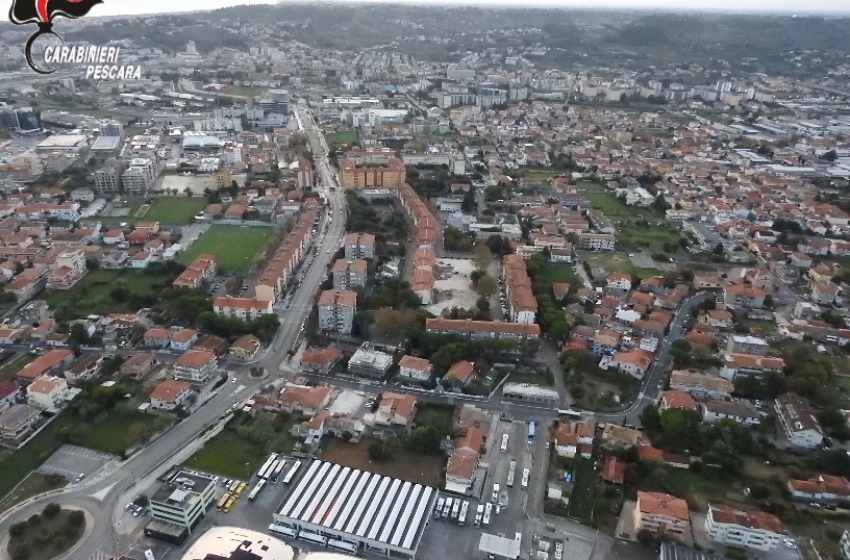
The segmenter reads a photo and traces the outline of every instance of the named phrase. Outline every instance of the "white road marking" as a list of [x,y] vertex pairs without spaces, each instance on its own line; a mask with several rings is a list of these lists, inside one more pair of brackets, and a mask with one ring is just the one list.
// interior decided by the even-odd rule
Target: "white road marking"
[[235,390],[233,393],[234,394],[238,394],[243,391],[246,387],[245,385],[239,385]]

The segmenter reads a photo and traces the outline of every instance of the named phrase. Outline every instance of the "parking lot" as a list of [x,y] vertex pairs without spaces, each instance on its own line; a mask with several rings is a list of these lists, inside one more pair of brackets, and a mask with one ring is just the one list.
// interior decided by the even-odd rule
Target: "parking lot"
[[81,482],[95,473],[107,463],[117,456],[77,446],[65,444],[58,449],[39,467],[38,471],[44,474],[59,474],[71,482]]

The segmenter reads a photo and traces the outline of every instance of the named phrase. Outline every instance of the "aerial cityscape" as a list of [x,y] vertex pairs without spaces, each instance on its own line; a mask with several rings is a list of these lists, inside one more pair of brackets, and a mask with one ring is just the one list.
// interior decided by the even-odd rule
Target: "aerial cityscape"
[[338,3],[233,6],[198,12],[103,16],[97,4],[19,3],[0,28],[0,560],[455,560],[850,560],[850,46],[847,17],[813,15]]

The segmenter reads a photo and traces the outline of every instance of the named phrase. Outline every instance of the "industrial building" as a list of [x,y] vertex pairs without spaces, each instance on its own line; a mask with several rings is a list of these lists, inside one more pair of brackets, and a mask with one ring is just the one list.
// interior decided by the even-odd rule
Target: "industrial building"
[[145,535],[172,542],[182,542],[205,514],[207,509],[215,502],[215,483],[212,478],[176,468],[166,475],[164,483],[154,492],[150,499],[151,520],[144,529]]
[[278,531],[290,536],[341,550],[347,547],[351,555],[361,550],[375,554],[414,559],[424,530],[432,515],[437,493],[435,488],[429,487],[320,460],[313,460],[303,471],[301,478],[293,482],[291,491],[287,494],[273,519]]
[[293,560],[296,552],[286,543],[276,538],[263,533],[239,527],[226,526],[212,527],[198,539],[183,555],[181,560]]

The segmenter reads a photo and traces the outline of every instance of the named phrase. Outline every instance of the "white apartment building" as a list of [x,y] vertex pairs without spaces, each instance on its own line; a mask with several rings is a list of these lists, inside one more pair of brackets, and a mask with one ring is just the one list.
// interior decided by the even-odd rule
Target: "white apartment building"
[[399,376],[414,381],[428,381],[431,376],[433,368],[429,360],[423,358],[419,358],[412,356],[404,355],[399,362]]
[[611,234],[595,233],[578,233],[578,247],[581,249],[590,250],[611,251],[615,250],[616,242],[615,236]]
[[153,519],[159,520],[182,528],[191,530],[201,519],[210,505],[214,504],[216,497],[216,483],[211,479],[183,471],[179,471],[169,482],[158,489],[150,499],[150,508]]
[[69,389],[67,381],[64,378],[52,376],[45,376],[37,379],[26,388],[28,403],[43,410],[54,411],[60,408],[69,399]]
[[336,290],[324,290],[320,296],[318,304],[319,326],[322,331],[335,332],[342,334],[350,334],[352,329],[354,316],[356,309],[357,293],[349,290],[342,291]]
[[761,551],[770,551],[776,549],[782,536],[782,523],[776,516],[756,510],[743,511],[727,505],[710,504],[704,525],[706,534],[710,540],[726,545],[748,548]]
[[824,432],[813,410],[805,399],[794,393],[787,393],[777,397],[775,401],[775,408],[779,422],[788,440],[791,445],[808,449],[814,449],[823,443]]
[[123,187],[125,193],[136,194],[144,194],[153,182],[156,176],[153,161],[147,158],[133,158],[128,168],[124,172],[122,176]]

